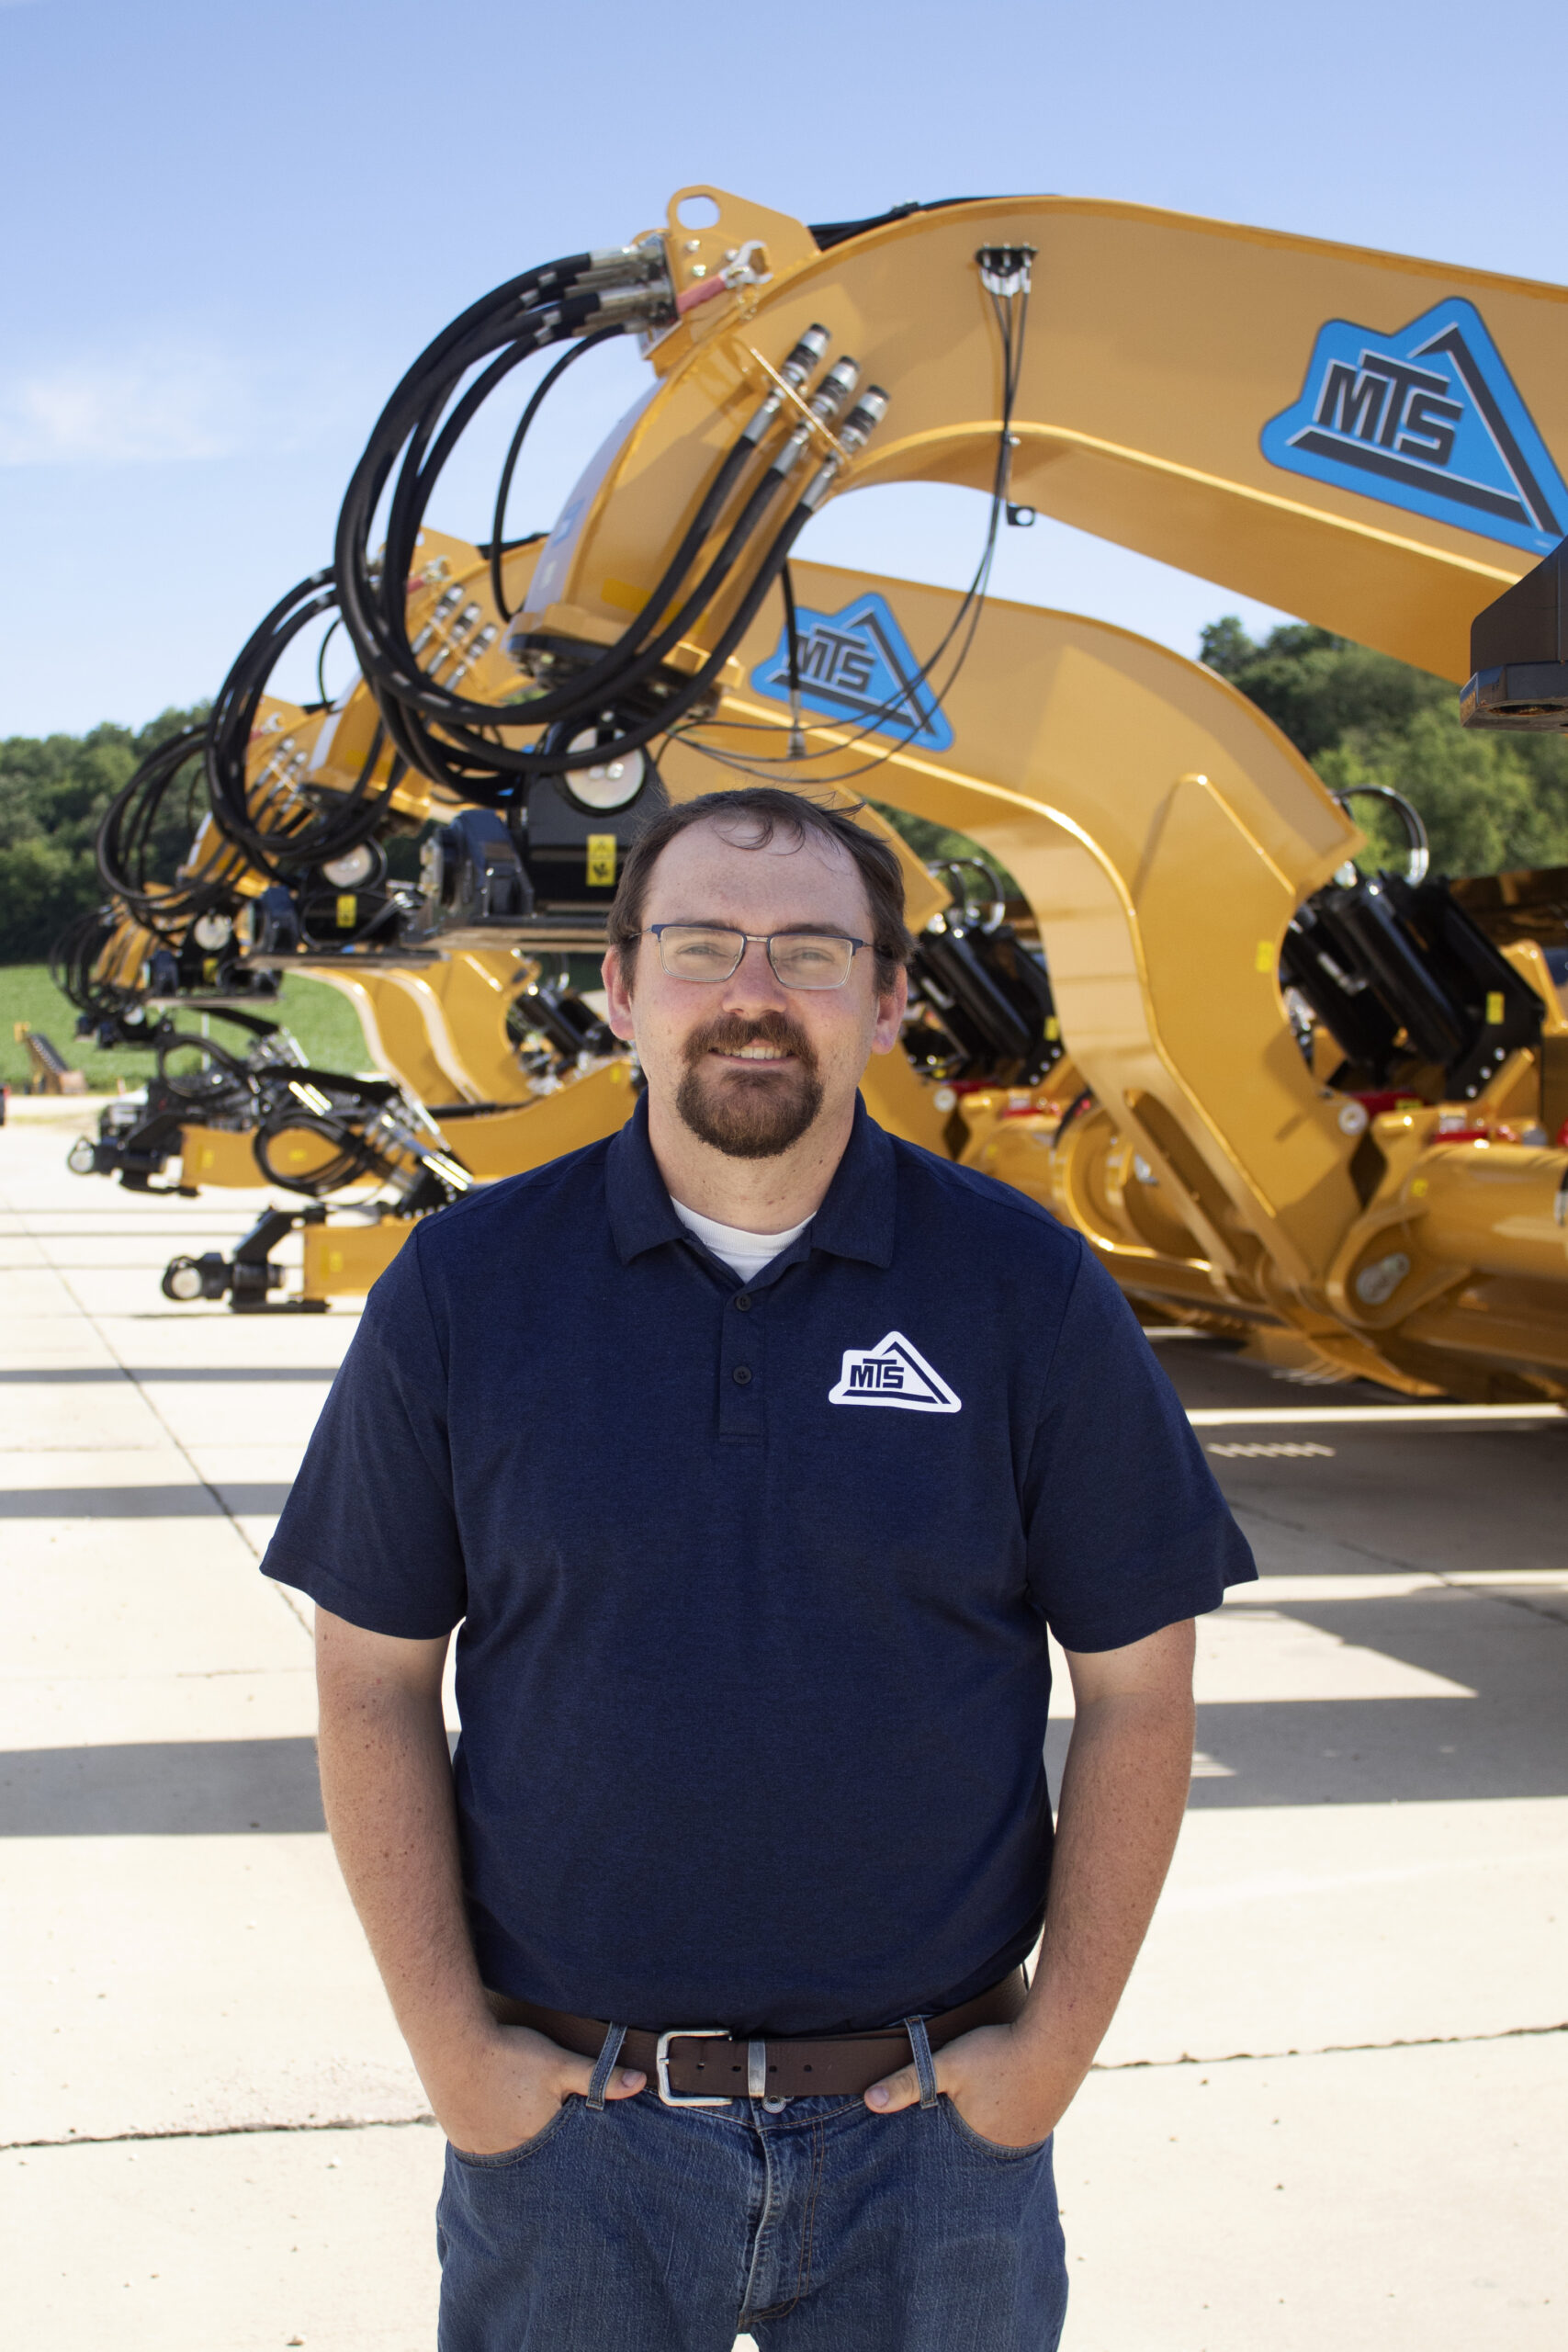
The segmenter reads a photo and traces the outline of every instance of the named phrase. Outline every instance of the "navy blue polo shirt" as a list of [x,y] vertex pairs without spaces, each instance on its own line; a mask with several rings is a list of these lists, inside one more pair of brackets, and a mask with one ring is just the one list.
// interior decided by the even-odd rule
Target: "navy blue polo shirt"
[[1052,1826],[1042,1755],[1049,1686],[1046,1626],[1071,1650],[1116,1648],[1214,1605],[1255,1569],[1179,1405],[1123,1299],[1080,1238],[1016,1191],[887,1136],[859,1107],[850,1145],[810,1227],[746,1286],[680,1224],[657,1169],[643,1107],[615,1138],[474,1193],[419,1226],[371,1295],[264,1566],[358,1626],[410,1638],[457,1634],[457,1800],[469,1919],[483,1979],[499,1992],[648,2028],[701,2024],[784,2035],[856,2030],[957,2004],[991,1984],[1028,1952],[1043,1918]]

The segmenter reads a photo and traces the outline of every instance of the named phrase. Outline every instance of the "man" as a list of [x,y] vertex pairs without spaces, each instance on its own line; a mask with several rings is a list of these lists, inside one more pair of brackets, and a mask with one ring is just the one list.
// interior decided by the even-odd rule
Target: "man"
[[[487,1190],[419,1227],[370,1299],[265,1566],[317,1600],[322,1788],[339,1860],[449,2151],[439,2217],[445,2352],[728,2352],[738,2328],[791,2352],[1050,2352],[1066,2300],[1050,2139],[1103,2037],[1153,1909],[1180,1820],[1191,1752],[1191,1622],[1252,1564],[1131,1313],[1080,1239],[1016,1193],[886,1136],[856,1091],[869,1055],[897,1046],[908,946],[897,859],[847,816],[761,787],[708,797],[662,813],[626,859],[604,970],[613,1029],[637,1047],[647,1095],[617,1137]],[[1068,1652],[1077,1711],[1055,1839],[1043,1768],[1050,1623]],[[442,1729],[442,1665],[458,1624],[456,1774]],[[1043,1951],[1027,1998],[1021,1969],[1044,1919]]]

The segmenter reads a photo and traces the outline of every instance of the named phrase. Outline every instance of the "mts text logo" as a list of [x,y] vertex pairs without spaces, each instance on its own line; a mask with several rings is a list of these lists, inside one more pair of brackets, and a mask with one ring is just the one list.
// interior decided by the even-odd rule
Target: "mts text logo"
[[1357,365],[1331,362],[1314,417],[1316,425],[1443,469],[1452,458],[1457,427],[1463,420],[1463,406],[1447,398],[1450,378],[1398,363],[1367,349]]
[[1300,400],[1264,428],[1263,454],[1275,465],[1532,551],[1547,552],[1568,527],[1568,492],[1475,307],[1458,299],[1440,304],[1393,335],[1337,320],[1320,329]]
[[844,1351],[840,1380],[830,1391],[829,1400],[836,1404],[885,1406],[920,1411],[950,1414],[961,1411],[961,1401],[953,1389],[902,1334],[892,1330],[873,1349]]
[[[954,737],[888,605],[881,595],[871,592],[831,615],[802,608],[797,613],[796,643],[802,707],[868,732],[882,733],[936,752],[950,749]],[[782,704],[791,700],[787,627],[773,654],[751,672],[751,689]]]
[[850,634],[818,619],[799,642],[799,671],[802,682],[837,690],[844,699],[868,700],[875,666],[874,647],[863,638]]

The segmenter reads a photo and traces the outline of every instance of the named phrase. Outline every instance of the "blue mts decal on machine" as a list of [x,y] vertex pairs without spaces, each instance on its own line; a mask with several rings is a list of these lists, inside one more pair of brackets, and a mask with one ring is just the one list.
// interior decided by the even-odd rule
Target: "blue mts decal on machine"
[[1392,335],[1338,320],[1320,329],[1299,401],[1264,426],[1262,453],[1274,465],[1529,551],[1547,553],[1568,530],[1568,492],[1474,305],[1458,297],[1439,304]]
[[[802,607],[797,610],[798,668],[802,707],[840,721],[848,721],[935,752],[950,749],[954,737],[937,702],[919,676],[920,668],[884,597],[869,592],[831,616]],[[790,697],[787,626],[773,654],[752,670],[752,690],[787,706]]]
[[829,1401],[838,1404],[883,1406],[918,1411],[953,1414],[961,1411],[961,1399],[901,1333],[891,1330],[874,1349],[844,1351],[840,1379],[829,1392]]

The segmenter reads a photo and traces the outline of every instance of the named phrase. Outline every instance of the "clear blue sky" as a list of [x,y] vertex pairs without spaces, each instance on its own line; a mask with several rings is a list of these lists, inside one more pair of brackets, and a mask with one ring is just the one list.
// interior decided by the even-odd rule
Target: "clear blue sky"
[[[290,582],[328,557],[340,492],[378,406],[408,359],[468,301],[530,261],[626,237],[660,220],[671,188],[706,179],[807,219],[854,218],[911,197],[1043,189],[1134,200],[1560,281],[1568,277],[1568,168],[1551,95],[1562,62],[1562,0],[1517,0],[1506,10],[1367,0],[1353,7],[990,0],[786,10],[691,5],[674,13],[590,0],[554,9],[516,0],[0,0],[0,81],[7,211],[0,282],[0,735],[144,718],[214,688],[257,617]],[[1257,628],[1273,616],[1211,585],[1052,525],[1005,534],[998,592],[1109,617],[1190,652],[1202,620],[1236,608]],[[967,575],[984,512],[976,494],[914,488],[845,499],[823,516],[803,551],[947,582]],[[514,528],[549,521],[576,468],[642,374],[631,346],[604,355],[581,405],[558,419],[513,510]],[[485,453],[478,450],[435,519],[475,538],[486,533]]]

